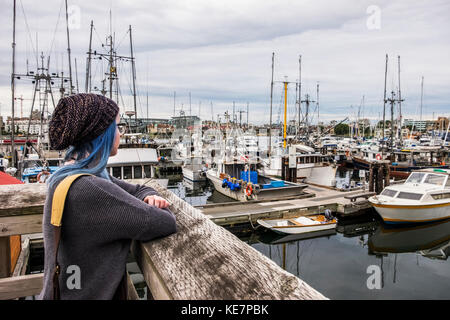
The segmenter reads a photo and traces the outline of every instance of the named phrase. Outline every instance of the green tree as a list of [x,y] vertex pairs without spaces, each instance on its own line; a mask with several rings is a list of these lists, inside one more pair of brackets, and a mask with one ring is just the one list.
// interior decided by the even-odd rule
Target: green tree
[[335,135],[342,136],[347,136],[349,132],[349,126],[347,124],[343,123],[341,123],[334,127],[334,131]]

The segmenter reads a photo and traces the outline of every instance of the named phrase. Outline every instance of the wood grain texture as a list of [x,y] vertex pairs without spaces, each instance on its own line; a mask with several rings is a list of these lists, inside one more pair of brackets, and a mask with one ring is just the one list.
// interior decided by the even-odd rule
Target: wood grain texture
[[47,190],[46,184],[33,183],[30,184],[4,185],[0,186],[0,216],[24,215],[29,214],[42,214]]
[[306,299],[325,299],[325,297],[299,278],[285,271],[274,262],[250,246],[244,243],[227,230],[213,223],[198,210],[194,208],[171,192],[150,181],[147,185],[157,190],[160,195],[172,203],[171,209],[176,215],[178,232],[172,235],[153,241],[141,244],[142,254],[147,256],[153,264],[156,271],[173,299],[228,299],[232,300],[245,299],[272,299],[276,300],[289,299],[301,300]]
[[34,295],[38,295],[41,291],[43,286],[43,274],[42,273],[36,274],[22,276],[12,277],[0,279],[0,300],[16,299],[17,298],[30,296]]
[[42,221],[43,217],[42,214],[32,214],[34,215],[14,216],[0,216],[0,237],[6,236],[27,234],[40,233],[42,232]]
[[[159,286],[159,293],[152,291],[155,299],[232,299],[325,299],[325,297],[299,278],[285,271],[274,262],[250,246],[241,241],[227,230],[215,224],[199,211],[153,180],[149,180],[146,185],[152,187],[172,203],[171,208],[176,215],[178,232],[171,236],[140,244],[141,260],[141,268],[148,284],[150,279]],[[19,215],[42,214],[46,193],[46,184],[31,184],[30,185],[0,186],[0,217]]]

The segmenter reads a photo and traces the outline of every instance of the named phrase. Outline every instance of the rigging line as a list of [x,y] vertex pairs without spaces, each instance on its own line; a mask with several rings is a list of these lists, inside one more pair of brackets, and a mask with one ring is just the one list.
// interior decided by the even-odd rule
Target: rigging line
[[103,45],[103,43],[97,31],[95,26],[94,25],[93,30],[94,30],[96,35],[98,39],[98,40],[102,46],[101,45],[102,49],[106,52],[104,53],[109,53],[105,48]]
[[49,51],[47,52],[47,56],[50,56],[53,50],[54,42],[56,37],[56,33],[58,28],[61,15],[63,5],[64,1],[62,0],[61,1],[61,3],[59,12],[58,17],[54,31],[53,36],[53,38],[50,47]]
[[28,23],[24,8],[22,2],[22,0],[20,0],[20,3],[22,11],[24,17],[24,21],[27,29],[28,35],[29,36],[32,48],[36,56],[37,61],[38,59],[38,55],[37,50],[34,45],[31,35],[30,29]]
[[129,28],[123,37],[115,48],[115,51],[118,52],[121,44],[122,44],[123,41],[126,37],[129,32]]

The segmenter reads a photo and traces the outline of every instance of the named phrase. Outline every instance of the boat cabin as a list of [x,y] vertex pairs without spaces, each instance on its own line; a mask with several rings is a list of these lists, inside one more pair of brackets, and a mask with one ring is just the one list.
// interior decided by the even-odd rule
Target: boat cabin
[[158,164],[158,158],[156,149],[146,148],[119,148],[117,155],[109,158],[106,168],[108,172],[113,176],[120,179],[134,179],[153,178],[155,175],[155,168]]
[[416,171],[411,173],[404,184],[393,187],[386,187],[380,195],[391,198],[407,200],[428,201],[450,199],[450,170],[434,169],[428,169],[426,170]]

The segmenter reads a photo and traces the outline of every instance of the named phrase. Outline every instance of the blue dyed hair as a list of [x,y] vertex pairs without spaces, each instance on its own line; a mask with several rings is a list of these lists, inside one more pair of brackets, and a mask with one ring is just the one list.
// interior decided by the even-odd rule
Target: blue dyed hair
[[65,156],[64,161],[68,161],[73,158],[75,159],[75,163],[61,167],[47,179],[48,188],[52,188],[56,184],[67,176],[80,173],[88,173],[110,180],[106,167],[114,142],[117,125],[115,120],[100,136],[99,136],[91,141],[78,146],[70,146]]

